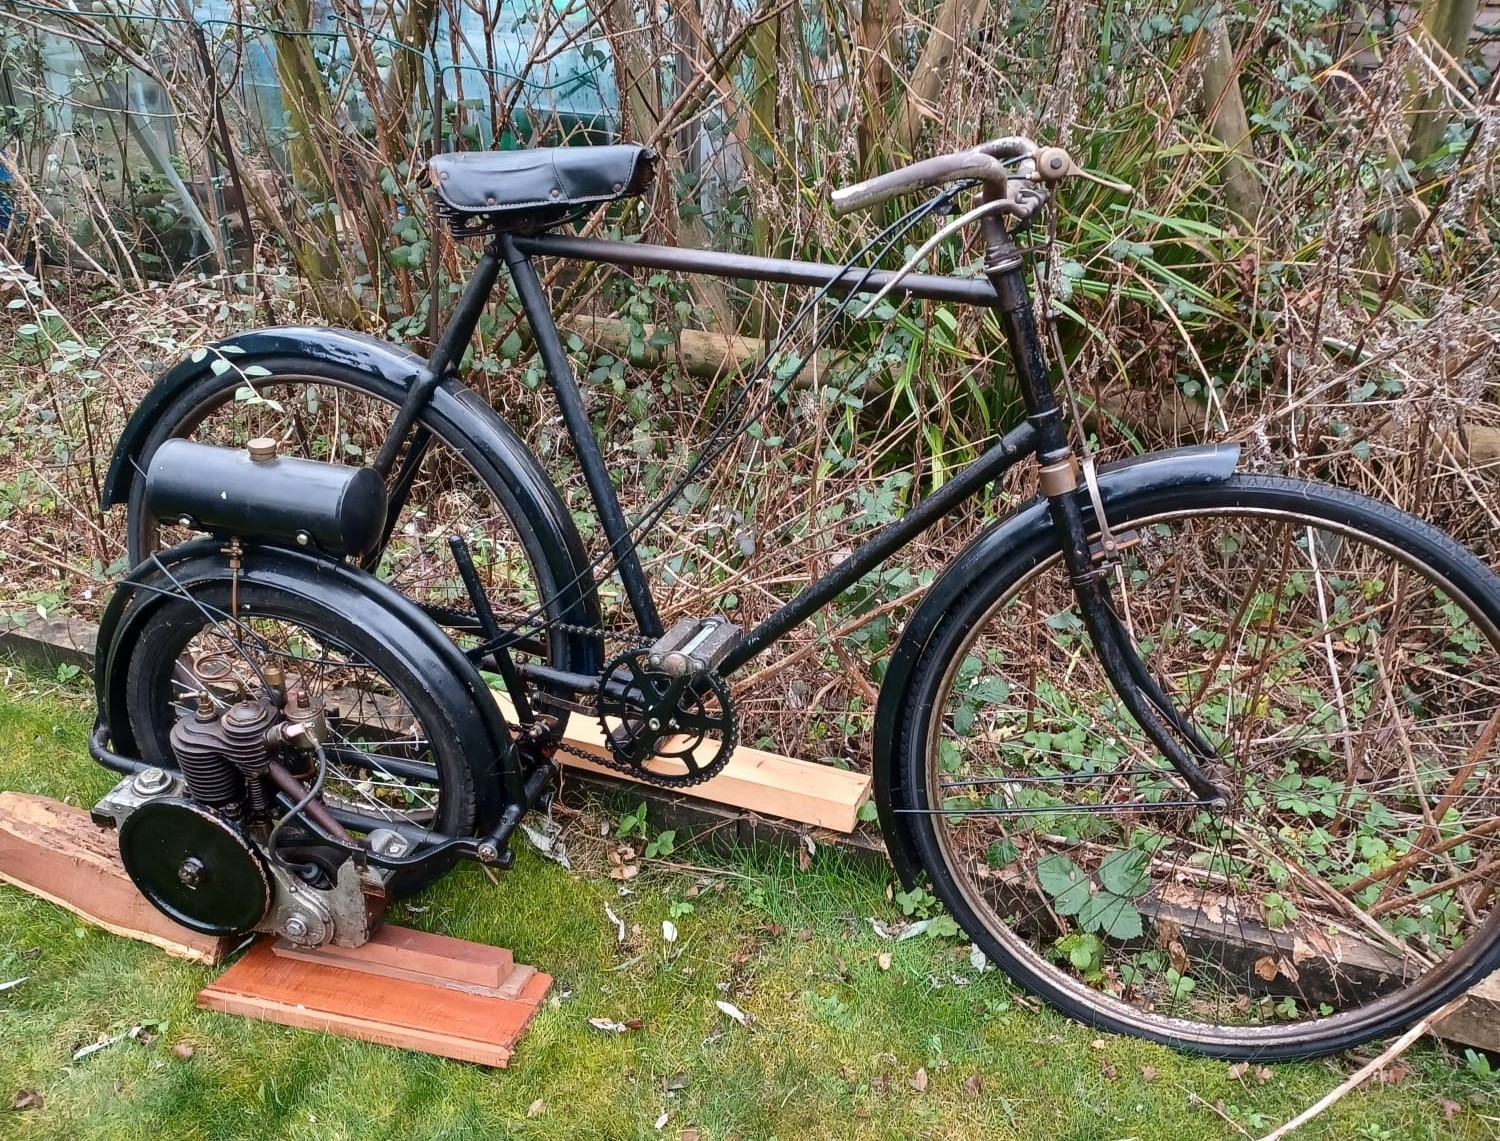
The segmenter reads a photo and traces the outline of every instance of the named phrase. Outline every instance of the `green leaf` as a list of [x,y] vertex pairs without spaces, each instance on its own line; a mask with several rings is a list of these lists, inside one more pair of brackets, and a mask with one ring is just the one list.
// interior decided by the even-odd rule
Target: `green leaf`
[[857,814],[857,819],[861,822],[872,822],[878,819],[878,810],[873,800],[867,800],[860,805]]
[[211,371],[214,376],[220,376],[229,371],[233,366],[228,360],[220,358],[215,358],[211,364]]
[[1038,879],[1044,891],[1053,898],[1055,910],[1062,915],[1069,916],[1078,914],[1089,901],[1090,887],[1088,880],[1080,870],[1067,856],[1051,855],[1038,862],[1037,869]]
[[1098,879],[1105,889],[1119,896],[1134,899],[1145,893],[1151,884],[1147,869],[1149,858],[1146,853],[1136,850],[1120,850],[1109,853],[1101,862],[1097,871]]
[[1081,972],[1096,970],[1102,961],[1103,946],[1095,935],[1079,935],[1075,934],[1061,941],[1058,946],[1065,951],[1072,966]]
[[194,350],[190,357],[191,363],[198,364],[207,358],[208,352],[207,348],[201,346]]
[[1078,912],[1078,921],[1085,930],[1099,931],[1113,939],[1122,940],[1140,937],[1143,933],[1143,926],[1140,914],[1129,899],[1107,891],[1100,891],[1090,896]]

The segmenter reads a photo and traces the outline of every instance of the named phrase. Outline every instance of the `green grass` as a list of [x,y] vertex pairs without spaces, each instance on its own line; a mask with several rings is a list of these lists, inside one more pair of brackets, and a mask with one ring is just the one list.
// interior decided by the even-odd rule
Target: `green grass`
[[[0,885],[0,982],[24,975],[27,981],[0,994],[0,1137],[329,1138],[679,1138],[691,1127],[704,1139],[899,1137],[1112,1139],[1257,1137],[1319,1098],[1352,1069],[1353,1060],[1274,1066],[1266,1079],[1127,1039],[1106,1038],[1034,1005],[992,972],[977,978],[964,947],[917,939],[893,945],[876,937],[865,917],[898,918],[883,879],[823,849],[806,872],[779,852],[742,853],[713,875],[648,867],[625,897],[601,871],[573,874],[526,851],[496,888],[476,868],[464,867],[392,917],[396,921],[514,948],[517,958],[555,974],[553,997],[524,1037],[508,1071],[498,1071],[200,1011],[192,999],[215,972],[81,925],[69,912]],[[1473,1076],[1436,1046],[1414,1049],[1402,1080],[1357,1091],[1296,1138],[1495,1138],[1500,1089]],[[113,783],[85,754],[88,697],[12,674],[0,696],[0,786],[88,804]],[[72,1064],[76,1047],[136,1025],[154,1026],[150,1042],[124,1041]],[[588,837],[599,823],[574,824],[572,841],[581,863],[603,866]],[[692,913],[678,916],[676,945],[662,941],[661,920],[696,887]],[[639,1031],[605,1035],[589,1026],[592,1017],[643,1021]],[[640,931],[618,945],[605,904]],[[5,1109],[20,1089],[40,1092],[42,1109]],[[748,1029],[721,1014],[714,1000],[730,1001],[752,1016]],[[679,848],[673,860],[709,865],[712,856]],[[919,1068],[928,1075],[924,1092],[912,1087]]]

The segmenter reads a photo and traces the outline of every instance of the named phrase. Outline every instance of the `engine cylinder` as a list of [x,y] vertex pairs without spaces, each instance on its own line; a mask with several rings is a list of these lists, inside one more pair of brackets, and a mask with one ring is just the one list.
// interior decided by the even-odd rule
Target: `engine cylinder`
[[196,715],[179,719],[172,727],[169,737],[173,753],[188,790],[193,799],[208,806],[221,807],[239,803],[244,794],[243,779],[237,769],[225,759],[224,740],[217,713],[210,701],[201,704]]

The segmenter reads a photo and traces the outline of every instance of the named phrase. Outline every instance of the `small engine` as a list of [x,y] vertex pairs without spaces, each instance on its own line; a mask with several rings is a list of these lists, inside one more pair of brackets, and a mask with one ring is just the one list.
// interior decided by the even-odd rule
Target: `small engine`
[[[274,665],[264,669],[264,695],[225,701],[212,687],[213,662],[196,663],[194,673],[205,683],[194,710],[176,720],[169,738],[177,772],[150,767],[124,779],[92,809],[95,822],[118,828],[121,857],[129,876],[147,899],[171,919],[195,931],[223,937],[270,931],[302,946],[364,944],[381,922],[389,873],[360,865],[295,817],[304,817],[325,833],[354,845],[321,800],[309,799],[304,781],[315,776],[317,751],[326,736],[329,710],[300,686],[288,684]],[[302,808],[283,819],[277,791]],[[369,837],[369,844],[402,845],[395,833]]]

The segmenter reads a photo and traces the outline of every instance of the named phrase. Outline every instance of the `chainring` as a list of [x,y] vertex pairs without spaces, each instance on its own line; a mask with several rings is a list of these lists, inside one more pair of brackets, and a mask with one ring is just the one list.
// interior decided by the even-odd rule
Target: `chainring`
[[[668,788],[689,788],[712,778],[724,769],[737,744],[737,715],[726,682],[710,671],[678,678],[650,665],[648,648],[626,650],[607,664],[600,677],[596,709],[610,753],[606,765],[646,782]],[[700,760],[699,752],[711,752],[707,760]]]

